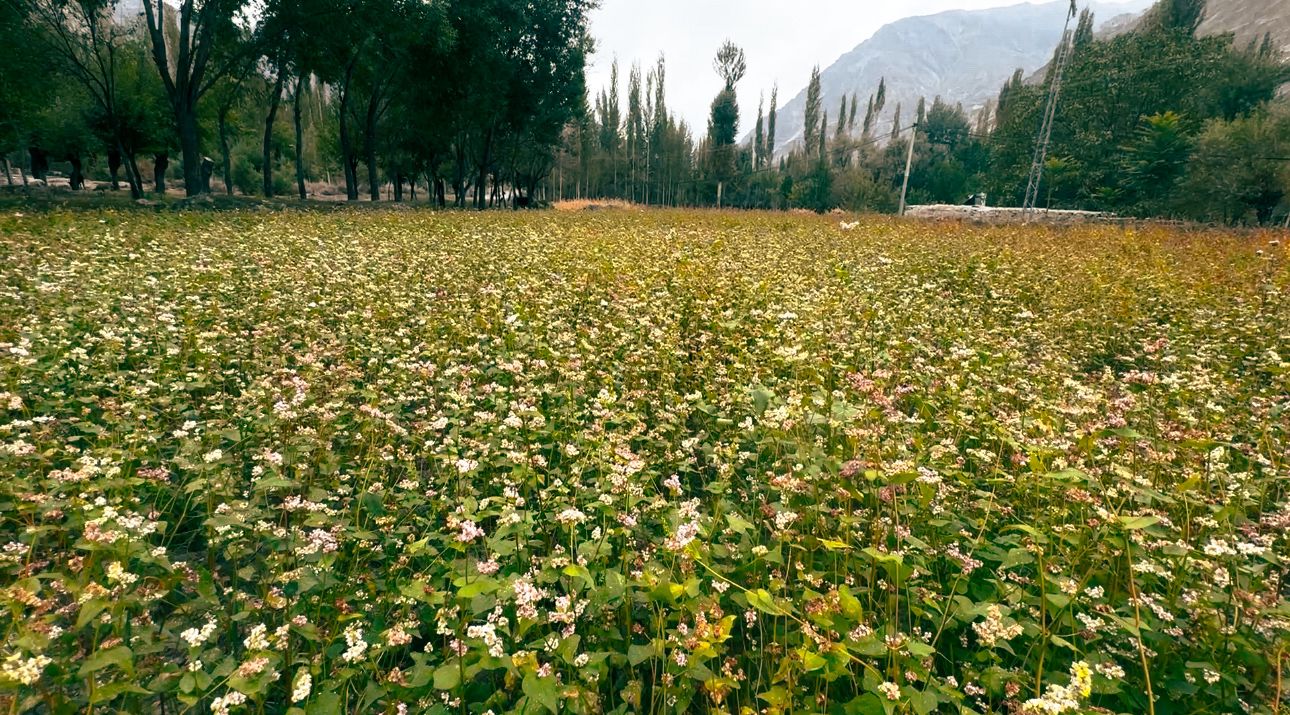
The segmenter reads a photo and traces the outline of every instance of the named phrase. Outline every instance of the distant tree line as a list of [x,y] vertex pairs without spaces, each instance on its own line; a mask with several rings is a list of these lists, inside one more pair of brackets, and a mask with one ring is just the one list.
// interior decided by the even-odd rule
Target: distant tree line
[[[768,115],[760,104],[750,141],[735,147],[731,140],[739,121],[735,93],[742,53],[726,45],[715,60],[724,85],[713,103],[707,133],[696,137],[664,107],[662,59],[646,73],[642,90],[640,68],[629,71],[627,117],[620,113],[617,67],[592,108],[565,136],[556,173],[559,197],[619,198],[648,203],[714,205],[769,208],[834,209],[891,212],[898,209],[910,137],[915,137],[908,187],[910,203],[962,203],[981,192],[993,205],[1021,206],[1052,74],[1029,82],[1020,70],[1003,86],[997,99],[972,112],[937,98],[911,107],[888,103],[886,82],[880,82],[864,104],[856,94],[842,99],[840,108],[824,107],[818,67],[808,84],[804,135],[776,151],[777,92],[772,90]],[[1094,37],[1094,17],[1086,9],[1077,20],[1040,194],[1040,207],[1092,209],[1133,216],[1178,218],[1239,224],[1285,221],[1290,209],[1290,108],[1276,93],[1290,78],[1285,61],[1269,38],[1239,47],[1231,35],[1200,37],[1196,31],[1205,14],[1204,0],[1163,0],[1129,33],[1106,39]]]
[[0,61],[0,149],[8,169],[16,158],[23,178],[44,179],[53,162],[69,167],[69,184],[79,189],[91,169],[114,187],[124,184],[137,199],[178,179],[189,196],[207,192],[306,196],[310,182],[342,185],[347,199],[380,198],[384,186],[395,200],[423,185],[434,202],[483,207],[501,202],[527,204],[551,171],[566,128],[585,115],[585,63],[592,46],[586,27],[592,0],[262,0],[139,0],[0,0],[0,33],[7,45]]
[[[960,203],[981,192],[995,205],[1021,205],[1052,74],[1028,80],[1019,70],[986,107],[968,109],[934,98],[911,107],[889,102],[885,80],[864,101],[855,94],[825,108],[818,67],[808,85],[804,132],[787,144],[777,134],[778,90],[760,100],[750,140],[742,143],[738,89],[748,65],[743,50],[728,41],[717,52],[713,68],[722,81],[705,130],[696,133],[668,109],[666,60],[628,69],[625,84],[615,61],[607,87],[590,96],[585,85],[590,0],[256,0],[159,0],[0,0],[0,33],[9,43],[0,60],[0,152],[40,180],[57,163],[77,188],[92,174],[141,197],[178,179],[185,191],[300,196],[337,185],[348,199],[418,199],[458,207],[521,206],[556,199],[623,199],[643,204],[895,212],[910,158],[909,203]],[[1098,39],[1089,10],[1078,17],[1041,188],[1041,206],[1245,224],[1285,221],[1290,211],[1290,109],[1276,94],[1290,74],[1271,38],[1237,47],[1231,35],[1199,37],[1205,0],[1162,0],[1131,33]]]

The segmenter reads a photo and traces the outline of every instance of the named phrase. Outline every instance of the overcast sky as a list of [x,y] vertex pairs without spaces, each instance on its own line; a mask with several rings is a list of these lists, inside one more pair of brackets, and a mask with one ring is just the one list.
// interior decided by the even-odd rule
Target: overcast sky
[[753,127],[759,94],[765,92],[768,102],[771,88],[778,81],[782,106],[807,84],[813,65],[827,66],[873,34],[881,26],[904,17],[930,14],[953,9],[978,9],[1019,4],[1016,0],[604,0],[592,17],[591,30],[598,46],[588,71],[588,88],[593,97],[608,85],[612,60],[617,57],[620,64],[620,91],[625,94],[629,66],[637,61],[647,68],[664,52],[667,65],[667,96],[669,108],[688,122],[696,133],[705,132],[709,106],[721,84],[712,67],[712,59],[721,43],[728,37],[747,52],[748,74],[738,87],[741,110],[740,134]]

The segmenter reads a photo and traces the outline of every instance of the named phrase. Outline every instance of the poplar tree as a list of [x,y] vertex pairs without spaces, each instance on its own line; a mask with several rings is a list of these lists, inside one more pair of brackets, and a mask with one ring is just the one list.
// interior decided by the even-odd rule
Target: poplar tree
[[804,149],[808,154],[815,149],[820,140],[820,120],[822,112],[821,83],[819,65],[813,68],[808,86],[804,120]]
[[764,94],[759,102],[758,113],[755,126],[754,135],[754,169],[760,169],[764,164],[766,154],[764,120]]
[[766,164],[772,163],[776,150],[777,97],[777,84],[773,86],[767,122],[766,147]]

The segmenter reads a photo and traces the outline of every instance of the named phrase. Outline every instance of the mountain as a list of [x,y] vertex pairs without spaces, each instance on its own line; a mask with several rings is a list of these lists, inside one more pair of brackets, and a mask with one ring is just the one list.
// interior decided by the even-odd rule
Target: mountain
[[[860,102],[857,125],[863,116],[866,102],[884,77],[887,84],[887,103],[878,128],[889,127],[896,102],[901,103],[904,123],[908,124],[920,97],[930,102],[938,95],[950,103],[961,102],[969,111],[996,96],[1003,83],[1020,67],[1027,74],[1049,61],[1061,35],[1069,3],[1062,0],[1043,4],[1029,4],[975,11],[951,11],[928,16],[910,17],[887,25],[821,72],[823,107],[830,115],[830,133],[843,96],[855,93]],[[795,98],[779,108],[775,151],[781,151],[802,138],[806,92],[804,88]],[[1131,0],[1121,3],[1092,3],[1096,17],[1110,19],[1141,12],[1151,5],[1151,0]],[[1290,0],[1240,0],[1247,3],[1264,2],[1290,3]]]
[[1271,34],[1275,45],[1285,51],[1290,49],[1290,0],[1209,0],[1205,18],[1198,31],[1203,35],[1234,33],[1239,47],[1253,40],[1259,40],[1267,34]]
[[[1236,47],[1243,47],[1252,42],[1261,42],[1265,36],[1271,36],[1274,45],[1284,55],[1290,55],[1290,0],[1208,0],[1204,18],[1197,31],[1200,36],[1208,36],[1231,33]],[[1138,29],[1143,21],[1147,11],[1143,11],[1119,16],[1105,23],[1100,23],[1096,35],[1101,38],[1108,38]],[[1027,77],[1027,83],[1035,84],[1044,81],[1047,74],[1048,62]]]

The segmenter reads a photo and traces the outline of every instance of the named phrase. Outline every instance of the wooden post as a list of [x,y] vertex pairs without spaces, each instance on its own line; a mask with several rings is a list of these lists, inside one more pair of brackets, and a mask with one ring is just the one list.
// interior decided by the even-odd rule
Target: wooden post
[[913,150],[917,132],[917,124],[912,124],[911,129],[907,157],[901,195],[899,215],[905,215],[907,204],[907,193],[912,163]]

